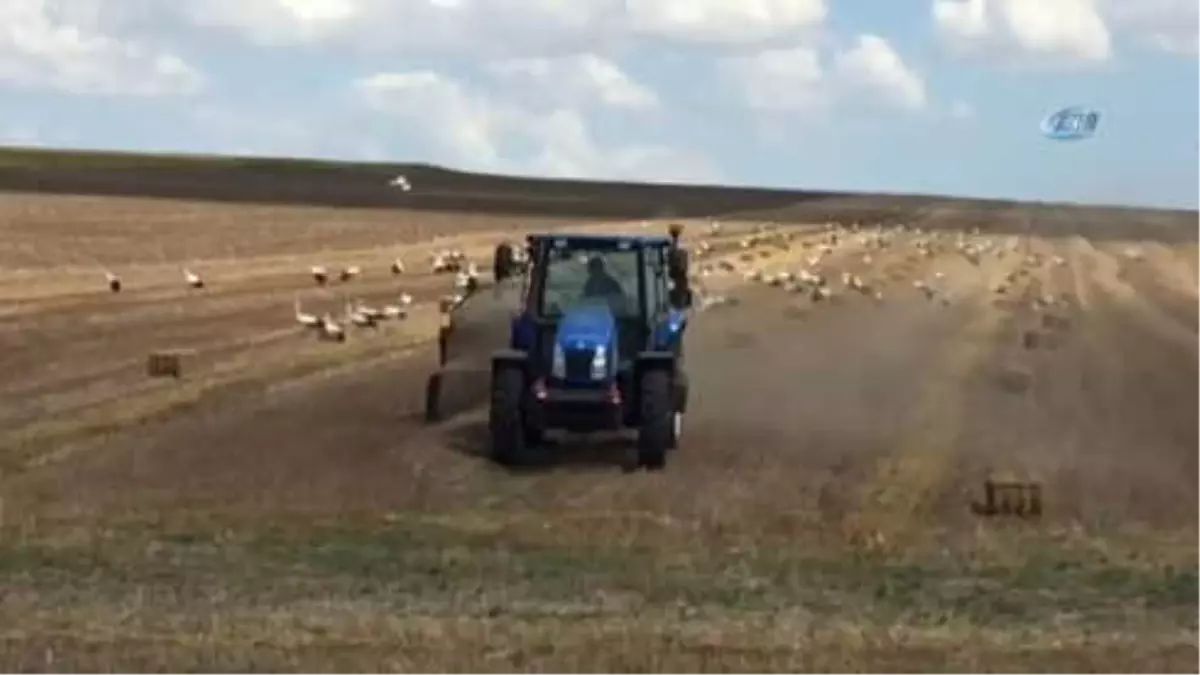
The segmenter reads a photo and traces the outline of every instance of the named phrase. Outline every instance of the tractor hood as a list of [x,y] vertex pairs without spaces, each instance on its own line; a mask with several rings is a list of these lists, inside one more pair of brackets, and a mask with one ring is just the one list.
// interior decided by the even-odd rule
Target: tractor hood
[[613,340],[616,330],[615,318],[607,305],[598,303],[575,307],[566,312],[559,322],[555,343],[565,351],[585,350],[592,352],[598,347],[609,347]]

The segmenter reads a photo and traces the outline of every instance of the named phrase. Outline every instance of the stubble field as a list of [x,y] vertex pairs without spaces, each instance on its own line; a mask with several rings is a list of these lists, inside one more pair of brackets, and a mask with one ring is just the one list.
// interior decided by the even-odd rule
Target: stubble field
[[[273,205],[0,192],[0,668],[18,670],[850,670],[1193,671],[1197,668],[1197,258],[1195,213],[859,197],[711,212],[724,229],[714,237],[698,211],[683,218],[694,250],[704,296],[731,298],[696,313],[686,339],[693,396],[681,446],[662,473],[622,473],[618,445],[601,440],[564,442],[540,469],[508,472],[485,459],[486,414],[477,406],[432,427],[420,422],[424,380],[433,368],[434,299],[450,290],[451,278],[426,272],[429,252],[459,246],[485,264],[498,239],[550,227],[661,231],[668,219],[553,214]],[[295,325],[293,305],[340,314],[345,299],[390,302],[404,291],[415,300],[408,320],[350,331],[346,344],[322,343]],[[1041,518],[981,518],[970,510],[987,477],[1014,477],[1043,486]],[[805,269],[825,275],[834,297],[821,300],[749,276]],[[179,381],[145,376],[149,351],[191,349]],[[360,278],[319,288],[307,272],[313,264],[362,266]],[[864,223],[831,243],[824,222]],[[869,294],[844,287],[843,271],[873,286]],[[202,273],[206,289],[187,288],[182,267]],[[109,293],[103,269],[122,275],[123,292]],[[397,277],[387,268],[398,255],[409,269]],[[962,250],[969,244],[983,249],[975,265]],[[878,246],[877,222],[892,239]]]

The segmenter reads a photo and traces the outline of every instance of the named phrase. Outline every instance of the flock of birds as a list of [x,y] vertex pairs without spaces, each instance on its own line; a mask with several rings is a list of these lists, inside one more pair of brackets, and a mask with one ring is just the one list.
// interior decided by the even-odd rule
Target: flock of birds
[[[316,314],[303,311],[298,296],[294,302],[294,317],[297,324],[316,333],[320,339],[343,343],[346,338],[346,326],[350,325],[362,328],[377,328],[381,322],[403,320],[408,318],[414,299],[410,293],[400,293],[396,302],[373,307],[358,299],[344,301],[343,316],[336,319],[331,312]],[[442,300],[450,306],[457,306],[478,289],[480,282],[479,266],[460,249],[450,249],[431,253],[429,271],[434,274],[454,273],[455,277],[453,293]],[[313,265],[309,271],[314,282],[321,287],[328,286],[332,277],[329,268],[323,265]],[[336,277],[343,284],[351,282],[362,274],[362,266],[349,264],[337,271]],[[198,290],[206,288],[205,280],[192,269],[184,268],[182,272],[184,282],[188,288]],[[121,293],[125,288],[122,277],[107,269],[105,275],[107,285],[111,293]],[[390,271],[393,276],[403,275],[408,271],[404,261],[398,257],[391,262]]]
[[[1064,258],[1020,251],[1020,238],[1011,236],[1002,241],[987,237],[981,238],[977,227],[967,234],[929,231],[899,223],[894,225],[827,222],[817,237],[800,237],[798,231],[781,229],[775,222],[756,225],[753,232],[738,239],[736,260],[725,257],[706,263],[718,250],[710,240],[701,240],[692,248],[699,263],[692,273],[693,282],[700,292],[701,308],[730,301],[726,297],[703,292],[706,277],[740,272],[744,282],[757,283],[795,294],[804,294],[816,303],[829,302],[841,292],[856,293],[882,303],[887,280],[880,274],[871,278],[849,271],[839,272],[840,291],[826,269],[829,258],[845,244],[854,243],[860,264],[869,270],[881,252],[907,244],[910,261],[952,251],[978,267],[986,255],[1001,259],[1011,255],[1024,255],[1019,265],[991,289],[997,294],[1008,294],[1018,280],[1046,262],[1056,266],[1066,265]],[[320,339],[345,342],[347,326],[376,329],[382,322],[406,320],[414,302],[413,295],[401,292],[396,301],[376,307],[357,299],[345,301],[340,319],[329,312],[317,314],[304,311],[297,296],[294,303],[294,319],[301,327],[316,332]],[[442,298],[441,303],[446,310],[456,307],[479,288],[480,267],[458,248],[431,253],[428,266],[431,274],[455,274],[453,293]],[[912,287],[929,300],[948,305],[953,299],[941,285],[945,273],[937,271],[929,278],[912,280]],[[360,265],[343,266],[333,275],[325,265],[313,265],[309,271],[316,285],[326,287],[334,276],[345,285],[363,273]],[[789,251],[797,245],[807,250],[801,267],[769,271],[776,251]],[[191,268],[182,268],[183,281],[190,290],[206,289],[205,280]],[[105,271],[109,291],[116,293],[123,291],[123,281],[116,273]],[[1035,308],[1046,308],[1065,301],[1046,294],[1034,299]],[[407,267],[399,256],[391,261],[390,269],[392,276],[406,275]],[[710,222],[709,234],[713,239],[721,235],[721,224]],[[514,253],[524,254],[522,247],[515,247]],[[1132,259],[1138,252],[1126,253]]]
[[[314,330],[321,339],[342,342],[346,339],[346,324],[361,328],[377,329],[381,322],[407,319],[414,299],[409,293],[401,293],[397,302],[374,307],[359,300],[345,302],[342,320],[336,320],[329,311],[319,316],[302,311],[297,297],[294,309],[296,322],[306,328]],[[438,251],[430,256],[430,272],[434,274],[455,273],[454,292],[443,300],[451,307],[460,304],[479,288],[479,266],[460,249]],[[324,286],[329,282],[328,269],[320,265],[311,267],[310,272],[317,285]],[[343,267],[338,276],[342,284],[351,281],[362,273],[361,266]],[[394,258],[389,271],[395,276],[402,275],[408,271],[402,258]]]
[[[950,251],[978,267],[988,255],[998,260],[1010,256],[1022,256],[1020,264],[990,290],[1000,295],[1010,292],[1016,282],[1044,264],[1063,266],[1067,262],[1060,256],[1048,256],[1021,250],[1020,237],[1012,236],[1002,239],[981,236],[978,228],[972,228],[969,236],[964,232],[929,231],[903,224],[863,226],[859,221],[848,225],[828,221],[817,237],[806,237],[797,243],[797,231],[783,231],[774,223],[759,224],[753,232],[737,241],[741,252],[733,259],[726,258],[700,264],[694,272],[696,285],[702,285],[705,278],[722,274],[741,273],[743,281],[761,284],[795,294],[804,294],[816,303],[828,302],[842,292],[854,293],[884,302],[884,288],[889,280],[882,274],[868,275],[843,270],[836,278],[825,267],[831,256],[845,244],[855,244],[859,262],[869,271],[883,252],[901,246],[909,247],[908,260],[934,257]],[[912,280],[912,288],[929,300],[948,306],[954,300],[943,284],[945,272],[935,271],[930,277]],[[808,251],[799,268],[770,270],[775,251],[790,251],[796,244]],[[1062,304],[1065,299],[1044,294],[1034,300],[1035,307],[1042,308]],[[715,247],[705,240],[695,248],[700,259],[715,253]],[[729,298],[714,295],[702,298],[702,305],[724,304]],[[713,222],[709,233],[716,237],[720,232],[720,224]]]

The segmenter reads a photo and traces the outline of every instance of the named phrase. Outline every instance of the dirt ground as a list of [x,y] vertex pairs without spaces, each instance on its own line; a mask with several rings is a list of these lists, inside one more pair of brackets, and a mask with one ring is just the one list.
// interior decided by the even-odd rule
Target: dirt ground
[[[452,282],[425,270],[430,250],[458,246],[482,257],[497,239],[539,227],[593,227],[588,219],[201,203],[9,193],[0,197],[0,537],[0,667],[15,670],[512,670],[1193,671],[1197,663],[1197,264],[1196,215],[942,201],[890,210],[887,222],[907,226],[882,250],[850,231],[814,267],[810,260],[827,234],[809,206],[720,215],[725,231],[710,238],[703,220],[688,221],[690,239],[716,241],[715,253],[695,259],[704,292],[734,299],[696,312],[687,345],[693,396],[681,446],[663,473],[623,473],[619,442],[566,438],[532,471],[508,472],[484,459],[486,414],[476,407],[433,427],[419,421],[424,379],[432,370],[433,302]],[[386,302],[405,291],[416,298],[408,321],[352,332],[346,344],[320,343],[294,326],[292,302],[299,297],[306,311],[339,311],[344,297]],[[1045,510],[1039,518],[981,517],[970,508],[990,476],[1041,484]],[[836,293],[822,301],[744,276],[816,267]],[[147,352],[170,347],[194,349],[182,380],[149,380],[143,370]],[[307,274],[312,264],[364,266],[362,278],[319,289]],[[794,235],[787,252],[765,241],[743,250],[736,244],[767,219]],[[959,237],[992,247],[973,265],[955,246]],[[206,276],[207,289],[186,289],[179,268],[187,264]],[[843,288],[841,273],[858,274],[881,299]],[[104,286],[103,268],[122,274],[126,290],[112,295]],[[410,270],[394,277],[386,267],[400,254]]]

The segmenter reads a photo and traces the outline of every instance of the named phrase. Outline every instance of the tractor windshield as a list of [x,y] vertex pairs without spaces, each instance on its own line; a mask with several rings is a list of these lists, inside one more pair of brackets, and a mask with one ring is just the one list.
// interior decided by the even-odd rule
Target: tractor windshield
[[548,252],[541,312],[543,316],[556,319],[577,306],[593,303],[606,304],[616,318],[632,318],[639,315],[639,251],[635,248],[594,250],[563,246],[550,248]]

